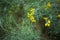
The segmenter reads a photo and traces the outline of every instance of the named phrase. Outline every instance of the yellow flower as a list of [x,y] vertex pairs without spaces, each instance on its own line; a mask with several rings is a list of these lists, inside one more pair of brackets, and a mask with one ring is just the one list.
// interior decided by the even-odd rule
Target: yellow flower
[[49,1],[47,5],[49,7],[51,7],[51,5]]
[[30,11],[34,11],[35,9],[36,8],[31,8]]
[[50,19],[49,21],[48,19],[48,23],[51,23]]
[[31,15],[34,15],[34,11],[33,12],[32,10]]
[[48,27],[50,27],[50,24],[48,22]]
[[35,22],[37,21],[33,19],[33,20],[30,21]]
[[46,24],[45,22],[45,27],[48,26],[47,22]]
[[46,20],[49,18],[45,17],[42,19]]
[[51,23],[51,21],[49,19],[47,23],[45,23],[45,27],[50,27]]
[[56,16],[60,18],[60,14],[59,14]]
[[32,16],[30,16],[30,20],[33,20],[35,18]]
[[34,12],[35,8],[31,8],[29,13],[27,13],[28,18],[32,21],[30,22],[36,22],[36,19],[35,21],[33,14],[34,16]]
[[46,23],[45,26],[46,27],[50,27],[50,23]]
[[46,6],[46,8],[50,8],[51,7],[51,3],[49,1]]
[[28,13],[27,12],[27,17],[30,17],[32,15]]

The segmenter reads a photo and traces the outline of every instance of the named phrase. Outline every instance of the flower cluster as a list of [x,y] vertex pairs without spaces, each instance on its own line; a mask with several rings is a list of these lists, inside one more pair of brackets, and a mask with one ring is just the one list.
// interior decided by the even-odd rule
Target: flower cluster
[[49,1],[46,6],[47,9],[51,7],[51,3]]
[[46,21],[45,26],[46,27],[50,27],[51,23],[51,21],[46,17],[42,18]]
[[28,18],[32,21],[30,22],[36,22],[36,19],[35,21],[33,14],[34,16],[34,12],[35,8],[31,8],[29,12],[27,14]]

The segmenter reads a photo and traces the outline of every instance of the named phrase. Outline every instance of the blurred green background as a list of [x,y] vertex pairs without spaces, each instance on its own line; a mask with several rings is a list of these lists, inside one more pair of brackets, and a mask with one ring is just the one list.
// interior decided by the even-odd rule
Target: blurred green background
[[[0,40],[60,40],[60,15],[58,18],[57,15],[60,14],[60,0],[0,0]],[[30,21],[31,20],[27,17],[27,13],[30,11],[30,8],[35,8],[34,15],[33,15],[36,21],[35,23],[34,21],[34,23]],[[49,27],[45,27],[44,25],[45,21],[44,22],[43,17],[46,17],[44,16],[48,17],[49,20],[50,18],[51,24]],[[47,4],[49,5],[51,5],[46,8],[45,7]],[[49,2],[51,4],[48,4]]]

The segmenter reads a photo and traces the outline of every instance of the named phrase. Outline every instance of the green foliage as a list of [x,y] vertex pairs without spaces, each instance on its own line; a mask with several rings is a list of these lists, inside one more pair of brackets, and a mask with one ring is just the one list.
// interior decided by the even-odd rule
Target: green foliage
[[[46,31],[45,34],[47,34],[51,39],[52,40],[59,40],[60,37],[59,34],[60,36],[60,19],[57,18],[57,16],[60,12],[60,6],[59,8],[60,2],[60,0],[0,0],[0,40],[40,40],[40,38],[45,39],[43,40],[48,40],[44,38],[42,36],[41,38],[43,27],[44,27],[44,30]],[[48,28],[46,28],[43,26],[42,27],[39,23],[39,27],[37,30],[36,26],[39,21],[43,22],[45,22],[39,19],[43,19],[44,15],[45,16],[49,17],[47,18],[51,20],[51,26]],[[29,12],[30,8],[35,8],[35,12],[34,16],[36,21],[36,23],[33,23],[28,19],[27,14]],[[48,3],[49,1],[51,3],[51,7],[48,9],[45,8],[45,7]],[[59,37],[59,38],[57,37],[58,35]],[[43,25],[45,24],[41,24]]]

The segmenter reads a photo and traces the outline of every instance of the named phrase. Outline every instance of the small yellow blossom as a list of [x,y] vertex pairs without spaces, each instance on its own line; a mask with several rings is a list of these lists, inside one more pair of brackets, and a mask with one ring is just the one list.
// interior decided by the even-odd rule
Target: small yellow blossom
[[45,26],[48,26],[47,22],[46,24],[45,22]]
[[50,19],[49,21],[48,19],[48,23],[51,23]]
[[48,27],[50,27],[50,24],[48,24]]
[[31,8],[30,11],[34,11],[35,9],[36,8]]
[[[47,18],[47,23],[45,23],[45,27],[50,27],[51,23],[52,22],[48,19]],[[45,21],[46,21],[46,20],[45,19]]]
[[32,15],[28,13],[27,12],[27,17],[30,17]]
[[59,14],[56,16],[60,18],[60,14]]
[[46,20],[49,18],[45,17],[42,19]]
[[34,15],[34,11],[33,12],[32,10],[31,15]]
[[36,22],[36,20],[31,20],[32,22]]
[[31,8],[29,13],[27,13],[28,18],[32,21],[30,22],[36,22],[36,19],[35,21],[33,14],[34,16],[34,12],[35,8]]
[[45,27],[50,27],[50,25],[51,24],[47,23],[46,22]]
[[47,5],[49,7],[51,7],[51,5],[49,1]]
[[51,3],[49,1],[46,6],[46,8],[50,8],[51,7]]
[[33,20],[35,18],[32,16],[30,16],[30,20]]

